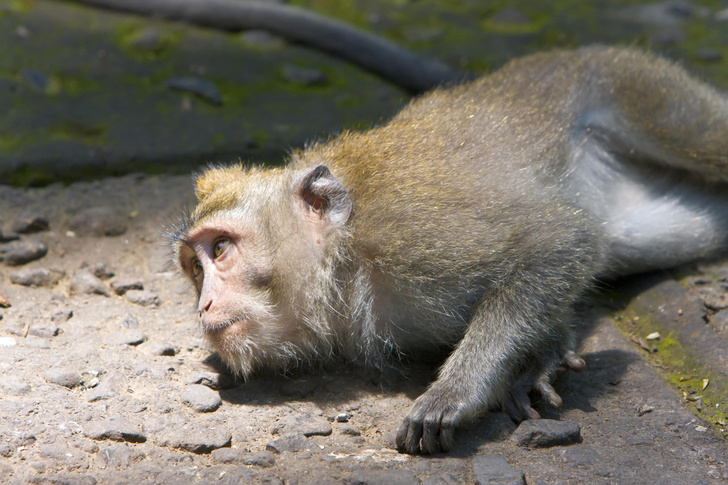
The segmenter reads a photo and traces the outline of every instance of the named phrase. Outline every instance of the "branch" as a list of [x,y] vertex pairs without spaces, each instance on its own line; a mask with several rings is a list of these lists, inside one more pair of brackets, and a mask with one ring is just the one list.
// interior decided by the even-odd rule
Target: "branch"
[[411,92],[422,92],[443,84],[461,81],[468,76],[450,68],[439,61],[427,59],[374,35],[345,24],[296,7],[252,1],[220,0],[69,0],[85,5],[169,20],[179,21],[224,31],[237,31],[253,29],[266,30],[291,42],[305,45],[351,62]]

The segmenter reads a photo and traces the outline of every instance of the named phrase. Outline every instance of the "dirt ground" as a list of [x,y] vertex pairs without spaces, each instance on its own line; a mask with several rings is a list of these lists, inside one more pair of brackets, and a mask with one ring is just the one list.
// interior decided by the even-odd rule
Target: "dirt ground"
[[[195,320],[192,291],[170,264],[163,231],[193,200],[190,177],[132,175],[98,181],[25,189],[0,186],[3,239],[19,238],[0,244],[2,292],[11,306],[0,311],[0,483],[366,483],[370,484],[529,483],[721,483],[728,479],[726,439],[720,428],[693,412],[695,408],[648,365],[639,346],[628,341],[606,316],[612,311],[593,304],[585,305],[580,318],[581,354],[588,363],[584,373],[563,376],[556,382],[565,404],[560,413],[538,408],[549,419],[515,426],[504,414],[492,413],[459,433],[459,446],[446,456],[411,457],[393,450],[393,435],[406,411],[431,378],[433,369],[412,364],[378,376],[347,366],[288,378],[263,376],[242,384],[216,371]],[[685,314],[699,311],[684,302]],[[696,297],[687,289],[680,299]]]

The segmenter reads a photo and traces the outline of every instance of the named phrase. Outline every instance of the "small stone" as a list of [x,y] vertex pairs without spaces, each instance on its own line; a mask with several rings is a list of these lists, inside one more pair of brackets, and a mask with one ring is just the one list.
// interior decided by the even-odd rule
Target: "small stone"
[[298,452],[307,450],[313,448],[315,445],[307,438],[301,434],[288,434],[270,442],[266,446],[266,450],[272,452],[279,454],[283,452]]
[[4,391],[0,393],[0,395],[7,394],[17,396],[25,395],[30,392],[31,388],[29,384],[26,381],[19,377],[14,375],[9,375],[7,376],[0,376],[0,390]]
[[162,50],[166,45],[166,41],[162,31],[160,29],[153,27],[147,27],[136,34],[130,43],[134,47],[138,49],[154,52]]
[[168,343],[164,342],[150,342],[145,348],[151,355],[162,356],[173,356],[177,354],[178,350],[172,345]]
[[163,446],[179,449],[199,454],[211,453],[213,450],[230,446],[232,439],[231,432],[198,424],[171,430],[161,438],[159,444]]
[[72,293],[85,294],[95,294],[105,296],[110,296],[111,294],[107,286],[97,277],[88,270],[84,269],[79,272],[70,282],[70,289]]
[[221,448],[212,451],[211,456],[213,462],[220,464],[241,464],[257,466],[266,468],[275,465],[275,457],[270,451],[261,451],[250,453],[242,450],[229,448]]
[[314,416],[299,414],[292,414],[283,418],[276,423],[272,430],[272,434],[293,433],[300,433],[307,437],[318,435],[321,436],[329,436],[332,432],[332,428],[330,424],[326,419]]
[[400,469],[401,470],[393,469],[389,470],[357,470],[353,472],[347,480],[347,484],[352,485],[419,485],[420,482],[412,471]]
[[73,388],[78,386],[82,383],[83,379],[80,373],[76,372],[74,369],[63,367],[55,367],[46,371],[43,376],[46,381],[50,383],[60,385],[69,388]]
[[143,306],[158,306],[160,302],[159,298],[154,294],[149,291],[145,290],[135,290],[131,289],[133,290],[128,290],[125,294],[126,299],[131,302]]
[[102,440],[125,441],[138,443],[145,442],[147,438],[139,429],[126,419],[122,418],[109,418],[104,420],[92,422],[84,429],[84,435],[95,440]]
[[147,455],[132,445],[122,444],[117,444],[102,449],[98,452],[97,459],[104,468],[127,468],[134,465],[144,459]]
[[0,260],[4,261],[7,266],[17,266],[40,259],[46,255],[48,251],[47,246],[43,243],[34,239],[24,239],[22,240],[14,241],[7,243],[0,244]]
[[345,423],[349,421],[350,415],[346,413],[341,413],[336,416],[335,421],[341,423]]
[[355,428],[351,426],[345,426],[340,429],[342,434],[349,436],[360,436],[361,432]]
[[114,388],[107,382],[99,383],[94,386],[93,377],[86,386],[88,387],[92,387],[92,389],[88,390],[86,394],[86,398],[88,402],[94,402],[111,399],[116,396],[116,392]]
[[52,287],[56,285],[64,275],[63,271],[50,270],[43,268],[23,268],[11,272],[10,277],[11,283],[24,286],[33,287]]
[[191,93],[206,101],[218,106],[222,105],[222,100],[218,87],[211,81],[196,77],[175,77],[166,80],[164,84],[167,88]]
[[145,342],[147,338],[141,330],[136,329],[127,330],[113,333],[106,338],[106,343],[110,345],[125,345],[136,346]]
[[183,392],[182,397],[183,403],[189,406],[198,412],[212,412],[218,409],[222,403],[222,401],[218,393],[205,386],[197,384],[193,384],[186,387]]
[[93,236],[97,237],[110,236],[118,236],[124,234],[127,229],[126,221],[121,217],[110,207],[102,206],[87,209],[77,214],[72,220],[69,227],[79,236]]
[[107,265],[103,263],[95,263],[89,267],[89,269],[93,275],[102,280],[107,280],[115,276],[115,273],[107,267]]
[[488,456],[476,456],[472,461],[472,469],[476,484],[481,485],[488,485],[492,484],[505,485],[525,485],[525,478],[523,473],[512,468],[506,461],[502,455],[490,455]]
[[2,456],[7,458],[11,457],[14,452],[14,448],[10,445],[6,443],[0,443],[0,456]]
[[37,322],[30,325],[28,331],[28,335],[30,335],[42,338],[50,338],[55,337],[61,334],[62,330],[56,325],[49,322]]
[[539,419],[537,420],[529,420],[523,421],[513,433],[511,440],[518,445],[529,448],[533,448],[550,447],[560,445],[567,445],[581,442],[580,427],[578,423],[573,421],[561,421],[546,419]]
[[19,234],[27,234],[49,230],[49,222],[47,218],[36,214],[28,213],[23,213],[12,223],[12,230]]
[[316,69],[304,68],[291,64],[285,64],[282,68],[281,72],[285,81],[295,84],[306,86],[322,85],[328,82],[327,76],[322,72]]
[[11,337],[0,337],[0,347],[12,347],[17,345],[15,338]]
[[123,327],[129,329],[138,329],[139,327],[139,322],[137,318],[133,315],[131,314],[127,314],[121,322]]
[[9,231],[4,231],[0,228],[0,242],[5,242],[14,241],[19,239],[19,235],[16,233]]
[[130,290],[143,290],[143,284],[141,280],[131,279],[117,279],[111,282],[111,287],[117,295],[122,296]]
[[55,322],[59,322],[63,323],[71,319],[73,315],[72,310],[65,308],[55,308],[51,313],[51,321]]

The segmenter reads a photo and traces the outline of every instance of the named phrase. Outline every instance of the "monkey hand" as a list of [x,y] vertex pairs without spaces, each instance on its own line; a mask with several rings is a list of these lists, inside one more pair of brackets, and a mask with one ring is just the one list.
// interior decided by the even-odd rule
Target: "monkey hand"
[[527,419],[540,419],[540,415],[532,406],[532,402],[529,395],[537,394],[555,409],[559,409],[563,402],[561,398],[556,392],[552,384],[558,375],[570,370],[580,373],[585,367],[585,361],[573,351],[569,350],[560,356],[556,356],[537,371],[526,374],[518,380],[502,404],[502,410],[508,414],[514,422],[520,422]]
[[417,399],[405,418],[396,436],[396,446],[399,451],[410,454],[433,454],[441,451],[446,452],[454,446],[455,428],[464,421],[473,415],[472,409],[477,407],[477,403],[466,403],[461,397],[457,398],[443,381],[435,381],[426,392]]

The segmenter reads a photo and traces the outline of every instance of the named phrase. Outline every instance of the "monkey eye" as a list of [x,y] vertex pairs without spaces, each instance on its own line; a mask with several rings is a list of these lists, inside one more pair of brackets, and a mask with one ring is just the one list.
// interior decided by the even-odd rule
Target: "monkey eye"
[[226,238],[221,238],[215,242],[213,250],[215,259],[216,258],[220,257],[226,250],[230,244],[230,240]]
[[201,263],[199,259],[195,259],[192,264],[192,273],[194,277],[196,277],[203,273],[203,268]]

